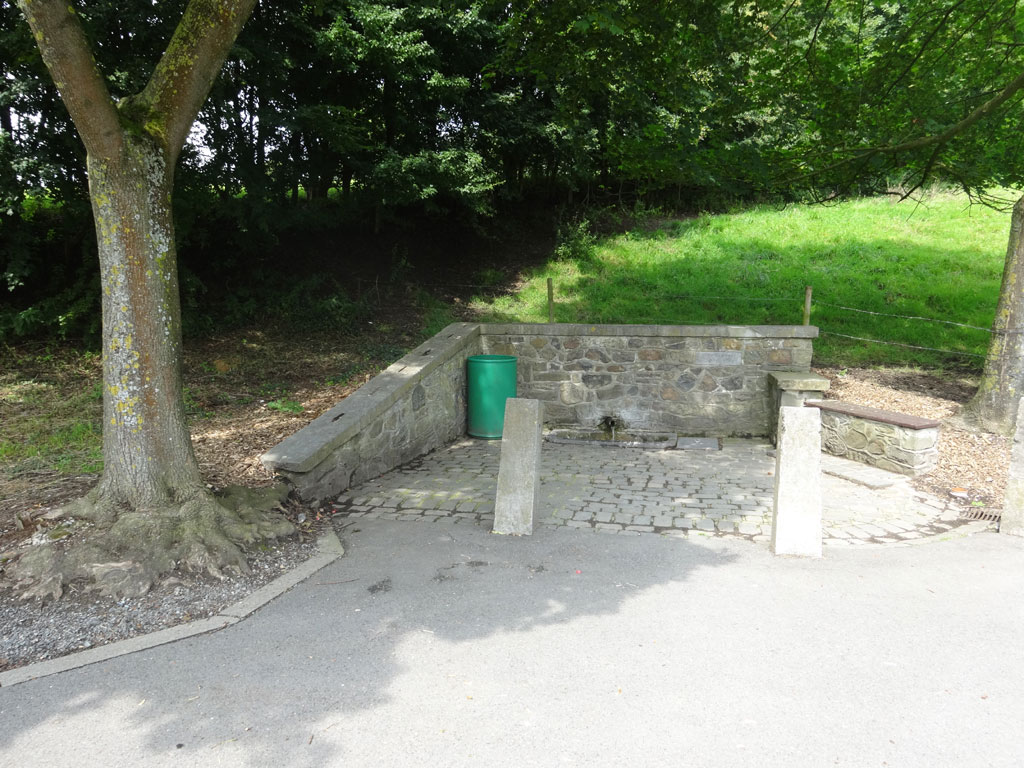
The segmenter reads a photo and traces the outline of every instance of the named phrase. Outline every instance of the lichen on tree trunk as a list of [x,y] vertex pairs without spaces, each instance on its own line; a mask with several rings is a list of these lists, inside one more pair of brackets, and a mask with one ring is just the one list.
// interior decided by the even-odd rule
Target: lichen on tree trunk
[[181,321],[171,205],[173,169],[158,142],[125,133],[118,157],[89,159],[89,175],[101,270],[103,319],[103,476],[94,490],[66,508],[64,514],[95,523],[88,542],[59,557],[54,547],[23,558],[14,574],[26,584],[25,594],[38,597],[59,596],[64,582],[82,577],[93,580],[102,591],[119,594],[141,594],[162,574],[177,568],[222,575],[225,570],[246,571],[245,545],[294,532],[285,518],[246,504],[233,510],[216,500],[202,480],[189,436],[183,402]]
[[964,407],[961,416],[965,422],[991,432],[1007,435],[1013,432],[1018,404],[1024,387],[1024,299],[1024,197],[1020,197],[1013,209],[1006,258],[998,302],[983,373],[976,394]]

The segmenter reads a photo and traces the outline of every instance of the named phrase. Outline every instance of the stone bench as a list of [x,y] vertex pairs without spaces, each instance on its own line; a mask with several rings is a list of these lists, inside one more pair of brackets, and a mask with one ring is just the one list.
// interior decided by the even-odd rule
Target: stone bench
[[819,408],[821,415],[822,450],[833,455],[857,461],[886,470],[912,476],[921,475],[931,470],[937,462],[939,421],[917,417],[891,411],[833,400],[807,400],[803,406]]

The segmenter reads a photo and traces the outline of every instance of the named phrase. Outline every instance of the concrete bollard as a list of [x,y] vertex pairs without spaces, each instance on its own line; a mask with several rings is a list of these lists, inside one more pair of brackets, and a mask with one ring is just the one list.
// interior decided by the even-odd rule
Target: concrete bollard
[[999,527],[1000,533],[1020,536],[1024,536],[1024,398],[1018,405],[1016,425],[1011,452],[1011,457],[1004,498],[1003,510]]
[[773,554],[822,557],[822,519],[820,455],[821,451],[821,430],[820,413],[817,408],[795,407],[780,407],[779,412],[771,547]]
[[534,515],[538,499],[543,407],[539,400],[516,398],[510,398],[506,401],[494,517],[493,532],[498,534],[529,535],[533,533]]

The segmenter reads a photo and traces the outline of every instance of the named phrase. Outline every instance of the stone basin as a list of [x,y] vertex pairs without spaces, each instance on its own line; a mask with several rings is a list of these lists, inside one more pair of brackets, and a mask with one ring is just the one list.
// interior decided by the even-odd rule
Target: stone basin
[[624,429],[609,430],[597,429],[592,430],[565,428],[551,429],[544,434],[544,439],[551,443],[600,445],[610,447],[662,450],[674,448],[678,439],[676,434],[664,432],[652,432]]

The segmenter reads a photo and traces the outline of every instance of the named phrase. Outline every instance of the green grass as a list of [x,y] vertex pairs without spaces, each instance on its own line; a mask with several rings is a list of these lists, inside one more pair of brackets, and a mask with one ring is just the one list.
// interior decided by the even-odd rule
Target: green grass
[[[95,473],[102,470],[101,393],[94,374],[98,371],[98,360],[88,355],[65,353],[58,359],[49,354],[2,358],[10,369],[22,368],[22,376],[11,372],[0,375],[0,471],[11,477],[40,470],[55,470],[63,474]],[[25,370],[45,372],[46,376],[23,375]]]
[[[830,305],[842,305],[875,312],[936,318],[989,328],[994,317],[1011,215],[968,203],[964,196],[940,193],[922,203],[867,199],[826,206],[757,207],[737,213],[685,219],[652,220],[649,227],[589,242],[585,232],[573,228],[547,264],[528,275],[528,282],[518,295],[475,300],[473,306],[485,320],[547,322],[546,278],[553,278],[556,296],[555,322],[682,324],[801,324],[805,285],[812,285],[815,299],[811,321],[823,334],[815,343],[816,363],[840,365],[896,365],[979,368],[990,336],[987,332],[940,324],[857,313]],[[945,354],[851,340],[833,334],[864,337],[967,354]]]
[[266,407],[269,409],[287,413],[298,414],[303,412],[304,408],[300,403],[292,398],[286,397],[282,397],[266,403]]

